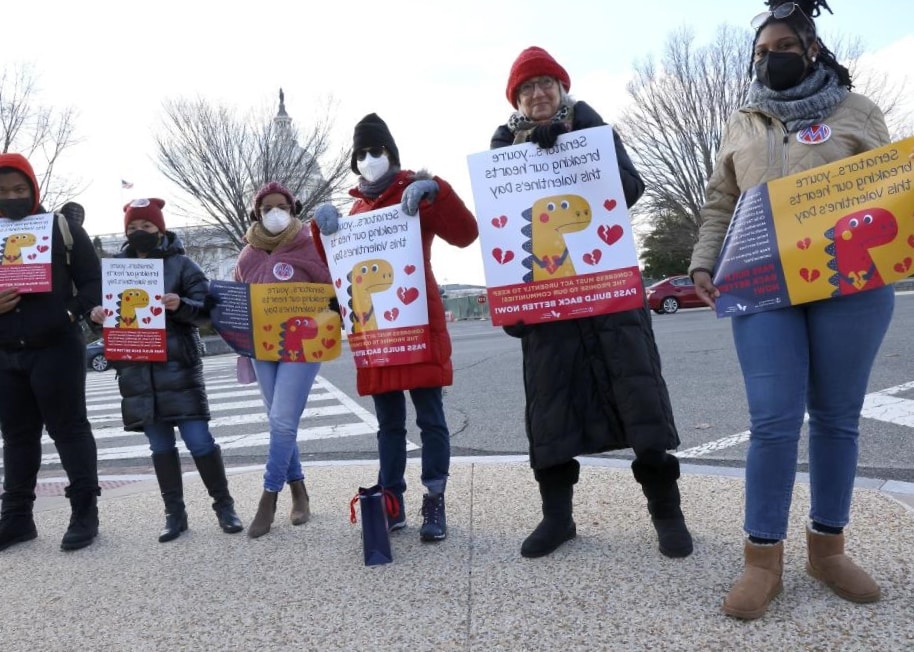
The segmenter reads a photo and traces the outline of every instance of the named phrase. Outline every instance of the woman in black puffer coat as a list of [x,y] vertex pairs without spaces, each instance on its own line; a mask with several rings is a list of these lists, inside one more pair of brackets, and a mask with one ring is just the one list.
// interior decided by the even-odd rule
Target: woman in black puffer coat
[[[117,258],[162,258],[164,274],[164,294],[161,300],[165,309],[167,358],[166,362],[116,362],[124,425],[127,431],[143,431],[149,440],[153,463],[165,505],[166,523],[159,537],[160,542],[171,541],[187,529],[187,516],[183,496],[182,470],[175,435],[177,427],[214,502],[213,507],[223,530],[228,533],[240,532],[243,527],[234,509],[234,502],[229,492],[221,452],[208,427],[210,414],[204,381],[200,339],[197,323],[208,320],[208,311],[204,305],[210,284],[197,263],[186,256],[180,239],[172,232],[166,230],[162,212],[165,202],[160,199],[136,199],[125,207],[125,227],[127,241]],[[104,323],[105,315],[103,307],[96,307],[90,315],[94,322]]]
[[[578,481],[579,467],[576,456],[632,447],[636,457],[631,466],[636,480],[641,484],[659,540],[660,552],[671,557],[683,557],[692,553],[692,540],[681,511],[678,486],[679,466],[677,458],[667,452],[680,444],[652,330],[650,314],[646,305],[642,309],[533,325],[518,324],[504,328],[507,333],[522,339],[526,401],[526,429],[530,447],[530,459],[543,501],[543,520],[524,541],[520,553],[527,558],[546,555],[577,534],[572,515],[573,486]],[[552,148],[561,133],[605,125],[601,117],[586,103],[573,101],[567,94],[571,82],[567,72],[544,49],[533,47],[524,50],[513,64],[506,89],[507,98],[517,110],[505,125],[498,127],[490,142],[493,149],[531,141],[544,149]],[[635,204],[645,187],[614,130],[613,135],[623,190],[628,206]]]

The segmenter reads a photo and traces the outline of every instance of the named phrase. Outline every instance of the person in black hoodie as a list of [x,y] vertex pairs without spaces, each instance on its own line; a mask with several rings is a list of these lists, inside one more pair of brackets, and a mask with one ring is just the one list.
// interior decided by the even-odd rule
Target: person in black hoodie
[[[545,556],[577,535],[572,513],[573,486],[578,481],[580,465],[574,456],[627,448],[634,449],[633,473],[643,490],[663,555],[682,558],[692,553],[693,544],[680,507],[678,459],[667,451],[680,445],[652,328],[650,314],[646,304],[641,309],[534,325],[520,323],[504,328],[508,334],[522,339],[526,401],[526,430],[530,446],[530,462],[541,493],[543,519],[522,544],[521,554],[526,557]],[[569,98],[570,78],[566,70],[543,48],[531,47],[522,51],[511,67],[505,95],[516,111],[495,131],[490,144],[493,149],[531,141],[544,150],[554,146],[560,134],[606,124],[591,106]],[[645,188],[616,131],[612,131],[624,195],[628,206],[635,204]]]
[[[72,551],[90,545],[98,534],[97,497],[101,494],[98,482],[96,445],[87,416],[85,400],[85,344],[79,322],[100,300],[101,286],[100,263],[88,235],[78,222],[63,216],[54,216],[51,241],[51,270],[52,286],[49,292],[21,293],[16,287],[0,290],[0,426],[3,442],[3,492],[0,509],[0,550],[38,537],[33,515],[36,482],[42,459],[41,431],[45,427],[56,448],[69,481],[66,491],[73,513],[60,547]],[[15,221],[47,212],[40,203],[39,185],[28,159],[17,153],[0,154],[0,217]],[[72,238],[72,247],[67,246],[60,222],[62,218]]]
[[[188,257],[178,236],[166,228],[162,211],[165,201],[155,198],[134,199],[124,207],[127,240],[117,258],[163,258],[164,284],[163,305],[165,309],[167,362],[116,362],[125,431],[143,431],[149,440],[154,469],[165,505],[166,523],[159,537],[160,542],[172,541],[187,529],[187,515],[183,498],[182,469],[175,436],[176,426],[190,453],[210,495],[214,500],[213,507],[223,532],[236,533],[244,529],[235,511],[220,450],[208,427],[210,414],[204,380],[198,324],[207,320],[209,315],[205,302],[210,284],[201,268]],[[100,325],[106,320],[103,306],[96,306],[91,312],[91,319]]]

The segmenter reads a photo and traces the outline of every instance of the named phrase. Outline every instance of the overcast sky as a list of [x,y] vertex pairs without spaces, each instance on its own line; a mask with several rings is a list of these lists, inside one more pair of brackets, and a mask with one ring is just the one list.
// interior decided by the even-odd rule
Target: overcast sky
[[[319,107],[331,95],[336,103],[335,134],[340,145],[351,145],[352,126],[364,115],[375,111],[387,122],[398,145],[404,168],[426,168],[451,182],[469,207],[474,208],[465,156],[488,148],[489,136],[511,111],[504,92],[509,67],[521,49],[534,44],[545,48],[570,72],[572,95],[591,104],[611,123],[625,103],[625,86],[634,61],[660,55],[666,36],[681,27],[693,28],[700,44],[708,42],[719,24],[747,26],[752,16],[766,8],[761,0],[636,1],[468,0],[454,4],[403,0],[399,3],[354,1],[322,3],[294,1],[247,3],[163,0],[153,3],[77,3],[58,0],[8,3],[2,11],[4,63],[31,63],[40,81],[42,102],[76,107],[80,145],[68,152],[62,170],[89,186],[79,199],[87,209],[86,227],[92,235],[123,231],[123,203],[137,196],[159,196],[174,205],[177,191],[155,169],[153,135],[160,128],[162,100],[199,97],[244,111],[275,106],[279,87],[285,90],[287,110],[301,129],[322,113]],[[871,61],[893,79],[904,79],[914,58],[910,0],[830,1],[836,14],[819,17],[818,26],[827,45],[839,37],[860,37]],[[479,246],[462,251],[436,244],[433,261],[439,283],[484,283]],[[136,184],[131,191],[120,190],[121,178]]]

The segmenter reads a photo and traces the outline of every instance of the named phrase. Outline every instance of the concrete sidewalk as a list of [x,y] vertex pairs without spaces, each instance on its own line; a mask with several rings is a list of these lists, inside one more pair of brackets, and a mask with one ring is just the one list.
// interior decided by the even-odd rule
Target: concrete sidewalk
[[[574,503],[579,536],[548,557],[530,561],[519,556],[519,545],[540,518],[537,488],[525,460],[514,458],[453,459],[448,491],[449,539],[433,545],[418,541],[420,489],[418,464],[408,464],[408,528],[392,535],[393,564],[364,567],[359,526],[349,524],[349,501],[359,485],[373,485],[376,463],[314,464],[306,469],[313,519],[299,528],[288,523],[289,493],[281,494],[273,532],[258,540],[221,533],[198,476],[185,476],[190,530],[174,542],[158,544],[163,509],[154,480],[116,479],[120,486],[106,490],[100,504],[102,531],[95,545],[67,554],[58,548],[70,511],[61,497],[41,497],[36,515],[40,538],[0,553],[0,648],[5,652],[24,650],[479,650],[914,650],[914,492],[909,484],[862,481],[856,492],[847,550],[882,584],[883,601],[870,605],[848,604],[804,573],[804,518],[810,500],[806,483],[797,482],[785,563],[785,590],[762,620],[746,623],[722,616],[720,602],[742,566],[742,480],[734,472],[683,465],[683,507],[696,542],[693,556],[671,561],[659,554],[644,499],[625,464],[614,460],[585,459]],[[252,518],[261,490],[259,469],[231,473],[230,485],[245,524]]]

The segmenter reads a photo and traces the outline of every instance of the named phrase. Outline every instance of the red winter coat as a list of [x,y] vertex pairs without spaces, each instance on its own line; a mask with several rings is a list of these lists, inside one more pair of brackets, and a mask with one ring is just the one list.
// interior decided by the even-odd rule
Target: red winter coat
[[[357,368],[357,391],[362,396],[416,388],[449,386],[453,381],[453,369],[451,361],[451,344],[445,320],[443,303],[431,267],[431,250],[434,236],[440,237],[450,244],[461,248],[470,245],[478,236],[478,228],[474,217],[448,183],[441,178],[431,177],[438,183],[439,191],[434,202],[423,201],[419,208],[429,319],[431,360],[426,362],[382,367]],[[349,191],[357,200],[350,211],[351,215],[400,204],[404,189],[418,176],[413,171],[401,170],[389,186],[376,200],[363,196],[356,187]],[[315,243],[322,258],[327,261],[316,224],[312,221],[311,226]],[[423,175],[417,178],[429,178]]]

